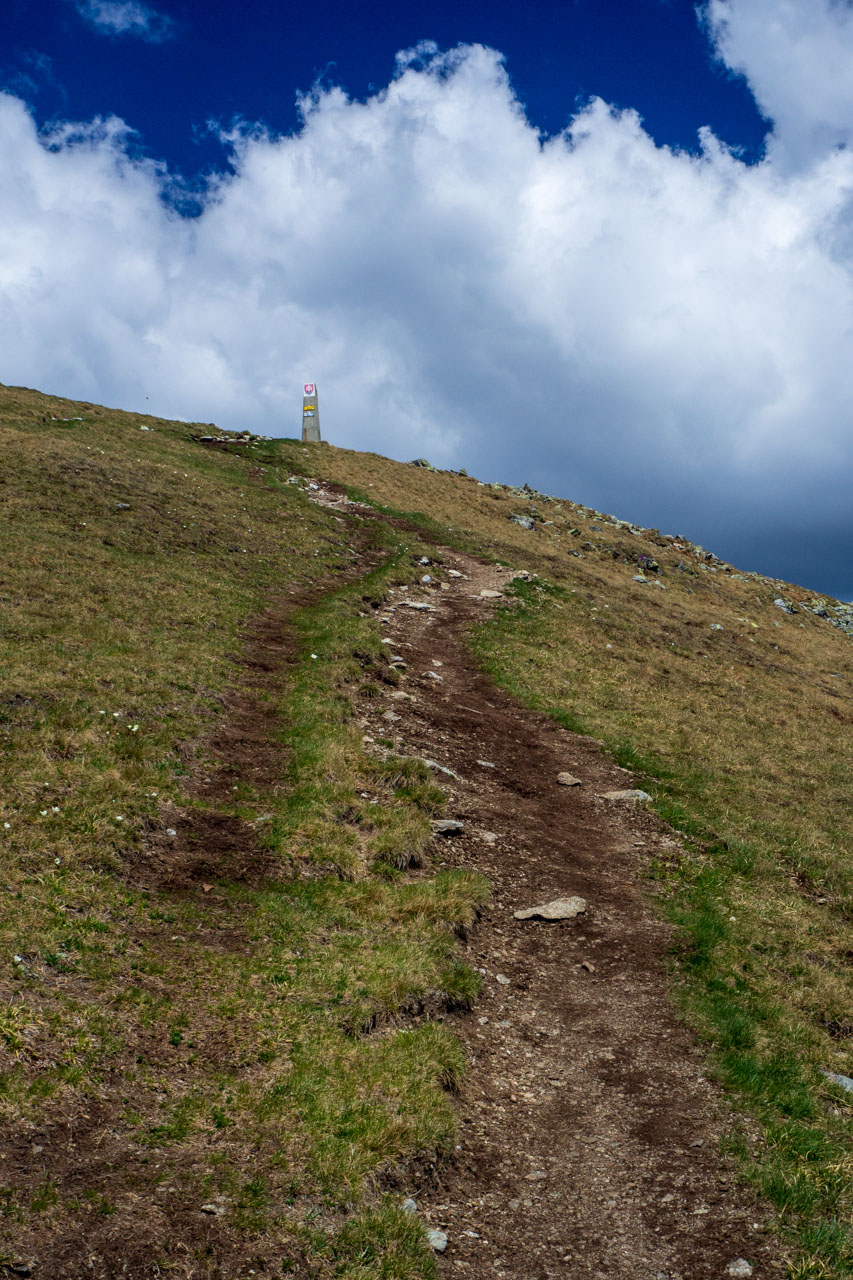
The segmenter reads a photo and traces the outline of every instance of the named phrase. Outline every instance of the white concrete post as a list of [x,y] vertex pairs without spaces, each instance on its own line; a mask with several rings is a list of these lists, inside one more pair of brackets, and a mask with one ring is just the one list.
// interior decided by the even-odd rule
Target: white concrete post
[[319,409],[317,387],[315,383],[304,383],[303,388],[302,443],[321,442]]

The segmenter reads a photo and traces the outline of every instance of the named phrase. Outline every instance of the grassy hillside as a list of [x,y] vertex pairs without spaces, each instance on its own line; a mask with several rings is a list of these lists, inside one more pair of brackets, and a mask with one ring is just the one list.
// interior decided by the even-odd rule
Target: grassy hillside
[[763,1125],[763,1143],[742,1149],[746,1168],[795,1233],[802,1253],[793,1275],[848,1275],[853,1267],[851,1124],[853,1098],[821,1073],[853,1074],[853,994],[851,936],[853,724],[853,609],[802,588],[735,569],[686,539],[634,528],[615,518],[546,496],[319,446],[314,468],[392,507],[421,511],[451,528],[453,537],[540,573],[549,591],[517,583],[514,608],[503,610],[472,639],[484,665],[511,692],[570,728],[599,737],[652,795],[658,812],[689,839],[685,856],[662,850],[650,869],[664,908],[682,927],[682,943],[675,960],[683,1000],[698,1029],[712,1043],[716,1067],[733,1098]]
[[[3,1172],[0,1262],[16,1262],[53,1240],[85,1242],[105,1270],[133,1249],[179,1275],[224,1258],[235,1275],[265,1266],[350,1277],[432,1275],[434,1264],[417,1225],[383,1191],[408,1161],[435,1162],[454,1140],[451,1088],[463,1067],[458,1046],[439,1021],[441,1008],[475,1001],[478,981],[454,956],[454,932],[469,924],[488,889],[477,877],[429,868],[429,819],[442,811],[442,794],[418,762],[365,755],[353,710],[387,674],[387,655],[371,614],[391,585],[412,582],[426,544],[442,539],[540,574],[471,639],[486,669],[526,703],[604,741],[652,794],[658,811],[686,836],[684,853],[662,850],[649,869],[651,887],[681,928],[674,980],[734,1102],[761,1124],[742,1140],[744,1167],[777,1207],[797,1242],[793,1276],[844,1276],[851,1271],[850,1097],[820,1072],[851,1074],[850,802],[853,647],[844,610],[806,590],[737,571],[689,543],[544,496],[320,445],[236,437],[224,448],[199,442],[211,428],[125,414],[14,389],[2,389],[0,769],[2,1113],[13,1153]],[[417,534],[343,519],[308,502],[301,476],[330,478],[377,506],[408,513]],[[237,739],[216,738],[225,718],[238,727]],[[235,751],[248,767],[229,774]]]
[[[454,1120],[447,1090],[461,1070],[459,1047],[440,1025],[405,1012],[472,999],[477,983],[453,957],[453,931],[469,922],[486,888],[475,877],[445,873],[404,882],[396,870],[421,852],[443,796],[416,762],[366,759],[351,723],[351,699],[379,663],[381,647],[362,600],[412,576],[413,550],[404,542],[352,531],[307,502],[268,441],[212,451],[193,441],[204,430],[5,389],[0,404],[3,456],[2,697],[0,701],[2,878],[0,1045],[5,1059],[0,1100],[6,1131],[0,1261],[47,1257],[51,1275],[76,1274],[82,1240],[104,1275],[153,1259],[174,1274],[194,1274],[213,1259],[229,1276],[269,1265],[295,1270],[310,1255],[320,1275],[429,1275],[434,1267],[418,1226],[365,1180],[416,1154],[427,1162],[452,1141]],[[266,770],[255,768],[265,744],[248,725],[250,765],[236,783],[211,791],[232,755],[214,736],[235,683],[286,727]],[[258,660],[257,638],[243,628],[264,609],[288,617],[292,652],[281,666]],[[353,576],[353,535],[373,571]],[[234,866],[233,850],[247,844],[255,851],[249,866]],[[360,1038],[358,1030],[385,1020],[389,1034]]]

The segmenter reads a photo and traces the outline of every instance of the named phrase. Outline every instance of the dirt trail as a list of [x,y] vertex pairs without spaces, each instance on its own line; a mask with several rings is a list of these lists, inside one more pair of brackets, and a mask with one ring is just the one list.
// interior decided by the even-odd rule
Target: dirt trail
[[[597,743],[564,731],[504,696],[477,668],[465,639],[472,625],[501,601],[480,593],[501,591],[509,573],[438,547],[448,586],[398,592],[381,616],[383,631],[407,664],[401,687],[371,701],[364,727],[368,739],[395,738],[399,752],[428,758],[452,772],[436,774],[449,796],[448,814],[464,821],[464,832],[437,843],[437,859],[486,873],[494,889],[489,905],[461,949],[483,976],[483,992],[472,1013],[448,1016],[468,1050],[469,1066],[458,1102],[461,1141],[442,1171],[408,1187],[429,1225],[446,1231],[450,1242],[438,1265],[443,1277],[584,1280],[723,1280],[735,1258],[749,1258],[757,1280],[782,1277],[779,1246],[760,1224],[763,1217],[717,1154],[726,1111],[703,1075],[701,1054],[669,1003],[665,956],[670,936],[644,895],[646,858],[672,838],[653,816],[628,802],[602,800],[600,792],[630,786],[630,777],[605,759]],[[143,1056],[153,1076],[90,1100],[61,1122],[24,1126],[6,1143],[5,1177],[28,1189],[49,1178],[81,1195],[102,1189],[117,1205],[110,1217],[99,1217],[96,1203],[70,1198],[64,1215],[29,1224],[19,1245],[42,1277],[153,1274],[163,1239],[181,1239],[190,1275],[190,1244],[202,1246],[213,1261],[207,1274],[241,1276],[243,1244],[224,1219],[201,1217],[190,1184],[192,1152],[177,1154],[166,1182],[122,1117],[136,1086],[140,1113],[160,1116],[191,1087],[190,1063],[153,1031],[141,1030],[122,1049],[128,1069]],[[289,611],[304,599],[288,592],[246,632],[243,679],[225,702],[225,721],[210,747],[207,772],[192,782],[213,808],[239,780],[264,788],[281,784],[273,694],[296,651],[287,627]],[[205,892],[204,877],[262,875],[266,867],[251,833],[223,809],[174,811],[176,838],[157,844],[131,874],[156,887]],[[201,945],[213,953],[243,944],[240,920],[223,917],[193,939],[151,935],[149,954],[163,946],[173,967],[178,948],[195,960]],[[586,914],[567,922],[516,921],[514,910],[576,893],[588,901]],[[324,505],[338,507],[358,542],[357,521],[381,518],[329,486],[316,495]],[[365,537],[353,573],[362,572],[382,554]],[[227,1061],[231,1042],[201,1047]],[[576,788],[556,783],[563,769],[582,779]],[[154,997],[161,981],[154,970],[145,980]]]
[[[437,1186],[411,1189],[428,1223],[450,1237],[439,1268],[442,1276],[632,1280],[722,1280],[735,1259],[749,1259],[757,1280],[784,1274],[779,1247],[762,1225],[763,1215],[718,1154],[726,1113],[703,1073],[701,1054],[670,1003],[665,955],[671,935],[643,894],[646,855],[675,842],[658,820],[631,801],[604,801],[600,792],[631,787],[630,776],[607,760],[596,742],[569,733],[511,701],[478,670],[464,639],[469,628],[496,601],[479,593],[501,589],[509,574],[441,548],[443,566],[461,572],[448,589],[400,592],[382,616],[383,633],[407,665],[402,687],[364,721],[368,737],[394,738],[400,751],[431,759],[459,776],[436,775],[449,796],[448,814],[465,822],[463,835],[442,839],[440,858],[487,874],[495,890],[489,906],[464,947],[469,962],[483,974],[483,994],[472,1013],[450,1018],[468,1048],[469,1067],[459,1101],[460,1145]],[[589,902],[585,915],[558,923],[514,919],[514,910],[577,893]],[[580,786],[560,786],[556,775],[565,769],[582,780]],[[432,605],[432,612],[408,607],[415,597]]]

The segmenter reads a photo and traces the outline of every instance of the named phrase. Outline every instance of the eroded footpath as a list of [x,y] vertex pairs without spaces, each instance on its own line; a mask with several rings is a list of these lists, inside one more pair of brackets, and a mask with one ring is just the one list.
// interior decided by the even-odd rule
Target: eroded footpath
[[[604,792],[632,787],[630,775],[606,759],[598,742],[569,733],[515,703],[478,670],[465,637],[488,608],[497,607],[509,574],[443,548],[436,551],[447,586],[398,593],[380,617],[403,679],[363,720],[367,742],[392,739],[397,751],[431,760],[448,797],[447,814],[464,823],[461,833],[440,838],[440,863],[484,872],[493,884],[492,900],[462,948],[465,959],[482,974],[483,990],[473,1012],[448,1016],[467,1046],[469,1066],[459,1100],[460,1143],[437,1183],[410,1187],[420,1213],[449,1239],[438,1265],[443,1276],[534,1278],[589,1277],[612,1280],[701,1280],[751,1274],[758,1280],[785,1274],[779,1248],[758,1208],[718,1151],[727,1123],[725,1107],[704,1074],[701,1052],[673,1009],[665,961],[672,934],[648,900],[643,881],[650,856],[675,844],[672,833],[635,801],[603,799]],[[514,911],[568,895],[581,895],[588,909],[573,921],[516,920]],[[557,774],[568,771],[580,785],[560,785]]]

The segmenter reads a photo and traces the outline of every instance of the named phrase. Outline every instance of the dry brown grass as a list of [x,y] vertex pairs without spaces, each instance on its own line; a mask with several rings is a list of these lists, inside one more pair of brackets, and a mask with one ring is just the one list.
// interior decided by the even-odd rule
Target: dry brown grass
[[[311,877],[255,888],[223,884],[199,900],[139,891],[127,869],[173,809],[189,804],[184,778],[206,761],[205,735],[220,716],[247,620],[274,591],[298,592],[350,570],[349,533],[286,482],[292,470],[336,480],[395,510],[422,513],[425,532],[538,573],[474,640],[485,665],[523,700],[601,738],[654,794],[659,810],[687,835],[685,854],[652,859],[649,881],[684,931],[678,969],[690,1014],[715,1047],[721,1078],[764,1124],[765,1144],[748,1155],[755,1178],[798,1231],[803,1253],[792,1274],[841,1277],[849,1266],[849,1100],[817,1073],[821,1066],[850,1075],[850,916],[852,640],[809,612],[781,613],[773,598],[807,601],[811,592],[739,573],[653,531],[632,532],[585,508],[329,447],[254,443],[212,453],[193,442],[194,428],[4,388],[0,396],[4,467],[0,735],[0,849],[2,869],[0,1048],[7,1057],[0,1104],[19,1125],[72,1124],[88,1112],[133,1195],[152,1195],[154,1162],[190,1202],[222,1193],[234,1209],[230,1240],[291,1241],[327,1270],[355,1266],[369,1233],[394,1255],[392,1275],[426,1275],[421,1244],[397,1212],[381,1206],[341,1229],[342,1206],[373,1169],[449,1140],[453,1117],[440,1087],[461,1068],[453,1042],[429,1022],[364,1039],[359,1031],[432,992],[470,1000],[473,986],[452,962],[452,926],[468,920],[484,886],[440,877],[411,885],[394,870],[421,849],[426,818],[441,802],[422,777],[372,774],[346,711],[365,690],[360,654],[381,647],[356,591],[301,614],[303,648],[320,654],[281,688],[292,776],[269,795],[241,789],[233,808],[247,822],[272,814],[267,843],[281,866],[312,866]],[[126,1210],[125,1200],[106,1209],[110,1180],[94,1160],[83,1201],[61,1181],[6,1183],[6,1232],[52,1228],[60,1235]],[[408,532],[382,551],[388,573],[406,574]],[[381,800],[382,816],[359,810],[361,789]],[[130,1171],[120,1160],[143,1148],[157,1155]],[[116,1096],[125,1110],[104,1124],[99,1108]],[[510,519],[532,515],[533,531]]]
[[[144,1265],[192,1275],[209,1266],[210,1241],[197,1206],[211,1199],[229,1207],[213,1236],[217,1261],[238,1273],[310,1255],[318,1274],[360,1274],[369,1230],[375,1264],[403,1277],[429,1275],[433,1265],[419,1226],[377,1194],[370,1177],[383,1167],[433,1152],[451,1139],[455,1119],[447,1090],[462,1069],[460,1048],[443,1028],[406,1010],[459,998],[466,974],[454,961],[455,929],[466,923],[486,888],[471,877],[439,875],[411,885],[386,860],[373,877],[373,860],[422,851],[425,814],[362,750],[348,723],[363,671],[352,649],[381,653],[374,625],[360,614],[360,590],[342,587],[353,572],[352,533],[289,484],[276,447],[260,440],[213,451],[192,439],[206,430],[6,388],[0,390],[2,573],[0,577],[0,894],[0,1108],[9,1158],[0,1176],[0,1264],[35,1255],[57,1274],[95,1257],[103,1274]],[[225,874],[174,891],[151,879],[151,849],[168,864],[171,822],[215,813],[270,835],[266,879],[231,883]],[[238,785],[232,801],[196,785],[218,767],[210,742],[234,685],[279,707],[281,724],[300,733],[279,746],[279,770],[264,783]],[[247,622],[277,596],[303,598],[315,588],[335,596],[292,615],[303,647],[277,682],[256,689],[241,662]],[[349,868],[328,855],[328,832],[339,832],[367,773],[378,804],[368,812],[374,827]],[[392,539],[372,558],[405,581],[411,562]]]
[[[494,676],[529,704],[601,739],[655,796],[658,810],[688,837],[688,851],[677,861],[664,849],[650,868],[666,908],[684,929],[679,971],[691,1017],[715,1045],[720,1075],[740,1102],[763,1120],[768,1145],[749,1157],[751,1172],[794,1229],[803,1251],[791,1274],[842,1277],[853,1267],[853,1246],[844,1226],[851,1212],[853,1181],[842,1157],[851,1136],[850,1096],[826,1084],[820,1069],[853,1075],[853,976],[850,945],[853,745],[853,639],[803,607],[814,592],[738,570],[655,530],[633,532],[581,506],[478,484],[475,480],[316,445],[310,462],[316,472],[361,490],[370,500],[445,523],[451,539],[542,575],[556,590],[519,586],[516,599],[474,638],[481,659]],[[535,516],[535,529],[526,531],[510,519],[514,514]],[[773,603],[779,596],[800,607],[791,615]]]

